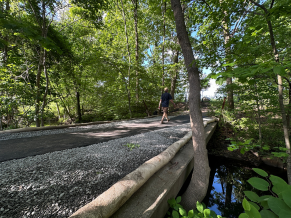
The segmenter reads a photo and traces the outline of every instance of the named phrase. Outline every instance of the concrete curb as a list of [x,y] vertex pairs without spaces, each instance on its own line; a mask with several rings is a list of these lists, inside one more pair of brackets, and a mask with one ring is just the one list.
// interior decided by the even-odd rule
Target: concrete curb
[[[108,190],[104,192],[91,202],[78,210],[73,214],[69,217],[76,218],[87,218],[92,217],[99,218],[105,218],[109,217],[123,205],[144,183],[156,172],[166,165],[185,144],[191,139],[192,135],[192,131],[190,131],[181,139],[173,144],[160,154],[147,161],[134,171],[129,174],[109,188]],[[217,121],[217,118],[209,118],[204,120],[204,127],[209,123]]]

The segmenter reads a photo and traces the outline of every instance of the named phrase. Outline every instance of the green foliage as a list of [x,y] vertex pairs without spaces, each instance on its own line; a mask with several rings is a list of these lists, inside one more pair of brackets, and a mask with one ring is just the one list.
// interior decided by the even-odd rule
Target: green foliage
[[230,138],[229,139],[227,139],[231,141],[231,145],[229,145],[228,149],[229,151],[233,151],[237,149],[240,149],[240,151],[243,155],[246,152],[258,147],[260,147],[260,145],[257,145],[252,143],[253,139],[249,139],[243,142],[239,141],[237,142]]
[[291,212],[291,186],[287,184],[284,180],[279,177],[272,175],[269,176],[266,172],[257,168],[252,169],[259,175],[265,179],[254,177],[251,178],[247,181],[256,189],[264,191],[269,191],[271,195],[265,195],[260,197],[255,193],[251,191],[244,191],[245,195],[249,200],[249,202],[245,197],[242,204],[245,211],[245,213],[241,214],[238,218],[265,218],[286,217],[290,216]]
[[211,218],[223,218],[219,215],[215,215],[217,214],[213,211],[209,209],[207,209],[204,203],[199,203],[197,200],[196,207],[198,209],[194,210],[189,210],[187,214],[187,211],[179,204],[181,201],[181,197],[179,196],[175,199],[170,199],[169,198],[168,203],[170,207],[172,209],[168,211],[167,214],[170,218],[181,218],[179,217],[186,218],[202,218],[206,217]]
[[125,146],[131,149],[130,150],[130,151],[135,148],[139,148],[141,146],[139,144],[127,143],[127,144],[123,146]]
[[[271,147],[267,145],[262,146],[252,143],[253,139],[249,139],[243,142],[239,141],[238,142],[231,138],[229,138],[225,140],[230,140],[231,144],[229,145],[227,149],[230,151],[233,151],[239,149],[241,154],[245,154],[245,152],[256,149],[261,148],[265,151],[270,151],[271,149]],[[284,158],[282,159],[286,160],[288,156],[288,153],[286,153],[287,149],[288,148],[280,147],[278,148],[272,148],[279,150],[276,152],[271,152],[271,154],[275,157],[280,158]]]
[[[279,177],[272,175],[269,176],[263,169],[253,168],[254,172],[256,172],[261,178],[257,177],[253,177],[248,180],[248,183],[254,188],[261,191],[269,191],[270,195],[264,195],[260,196],[256,193],[252,191],[244,191],[245,197],[243,198],[242,205],[245,213],[240,214],[239,218],[268,218],[289,217],[291,213],[291,186],[287,184],[284,180]],[[217,215],[212,211],[206,208],[206,206],[202,203],[197,202],[196,206],[196,210],[191,210],[187,213],[180,204],[181,200],[181,197],[177,197],[176,199],[169,199],[168,202],[170,206],[170,210],[167,212],[167,216],[171,218],[177,218],[181,217],[183,218],[192,217],[196,218],[203,217],[222,217]]]

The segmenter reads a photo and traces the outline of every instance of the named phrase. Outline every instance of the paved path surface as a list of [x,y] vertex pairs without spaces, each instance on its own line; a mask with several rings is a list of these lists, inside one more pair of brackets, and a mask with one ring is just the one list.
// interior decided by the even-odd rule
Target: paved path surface
[[73,148],[86,146],[99,143],[108,141],[114,139],[121,138],[125,137],[155,130],[161,128],[165,128],[182,124],[189,123],[190,121],[189,115],[180,115],[170,119],[172,120],[169,123],[165,122],[161,125],[159,120],[147,121],[140,123],[133,123],[125,125],[119,125],[115,127],[100,129],[91,130],[89,129],[79,132],[66,133],[50,135],[46,135],[28,138],[23,138],[6,140],[0,141],[0,162],[15,159],[23,158],[29,156],[44,154],[50,152],[59,151]]

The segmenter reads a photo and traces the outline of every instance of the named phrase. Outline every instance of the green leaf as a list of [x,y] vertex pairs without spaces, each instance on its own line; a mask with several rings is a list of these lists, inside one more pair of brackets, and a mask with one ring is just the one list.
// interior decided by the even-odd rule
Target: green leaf
[[197,209],[200,213],[203,213],[204,209],[203,210],[203,205],[197,201],[196,205]]
[[244,197],[243,202],[242,204],[245,211],[250,211],[251,208],[249,203]]
[[259,198],[258,200],[259,202],[268,201],[270,197],[274,197],[270,195],[265,195],[260,197]]
[[258,202],[259,198],[259,197],[255,192],[249,191],[244,191],[244,193],[251,201]]
[[250,210],[249,211],[245,211],[246,214],[249,215],[250,218],[261,218],[261,216],[259,212],[254,206],[250,204]]
[[194,211],[193,210],[189,210],[188,213],[188,218],[190,218],[194,217]]
[[291,216],[291,213],[289,211],[281,210],[279,213],[279,218],[286,218]]
[[243,213],[239,215],[239,218],[249,218],[249,215],[245,214],[247,213]]
[[185,216],[187,215],[186,209],[185,211],[183,208],[179,208],[179,211],[180,215]]
[[171,199],[170,200],[169,198],[168,203],[170,206],[171,207],[176,204],[176,200],[173,198]]
[[268,204],[271,210],[276,214],[280,216],[280,212],[283,211],[285,211],[289,213],[290,215],[291,213],[291,208],[281,199],[273,197],[270,197],[268,201]]
[[257,204],[253,202],[248,202],[258,210],[260,210],[260,208]]
[[179,203],[181,202],[181,196],[179,196],[176,198],[176,202]]
[[268,175],[265,171],[258,168],[253,168],[253,169],[255,172],[263,177],[267,177]]
[[273,175],[271,175],[269,179],[270,179],[273,185],[283,185],[284,186],[288,184],[281,178]]
[[210,216],[215,217],[217,217],[217,214],[213,211],[211,209],[210,214]]
[[278,218],[278,216],[272,212],[268,210],[261,210],[260,213],[263,218]]
[[282,194],[284,202],[291,208],[291,190],[287,190],[282,193]]
[[211,211],[209,210],[211,209],[205,209],[204,212],[204,216],[206,217],[210,216]]
[[262,207],[267,210],[268,209],[270,209],[268,203],[268,201],[262,201],[261,204]]
[[174,210],[173,212],[172,210],[172,217],[175,218],[179,218],[179,213],[178,212]]
[[253,177],[248,180],[246,181],[248,182],[255,188],[262,191],[268,191],[269,183],[266,181],[260,178],[256,177]]
[[275,74],[284,75],[285,75],[285,71],[284,67],[280,66],[274,66],[273,70]]
[[179,209],[179,208],[183,208],[180,204],[176,204],[174,207],[174,208],[177,212]]
[[282,193],[287,190],[291,190],[291,186],[288,185],[284,180],[279,177],[271,175],[270,178],[271,181],[273,185],[272,191],[276,193],[279,197],[280,198],[282,199],[283,198]]

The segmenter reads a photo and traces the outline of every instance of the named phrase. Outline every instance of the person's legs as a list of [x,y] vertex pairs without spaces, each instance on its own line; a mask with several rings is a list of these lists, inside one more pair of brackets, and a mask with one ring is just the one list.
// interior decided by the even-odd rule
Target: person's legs
[[163,112],[163,115],[161,120],[161,124],[162,124],[165,116],[165,112]]
[[161,122],[162,124],[165,117],[166,117],[167,121],[168,121],[167,113],[168,109],[168,107],[163,107],[163,114]]
[[166,119],[167,119],[167,122],[169,122],[168,113],[168,107],[166,107],[164,111]]
[[165,116],[168,122],[169,122],[168,115],[168,111],[165,111]]

